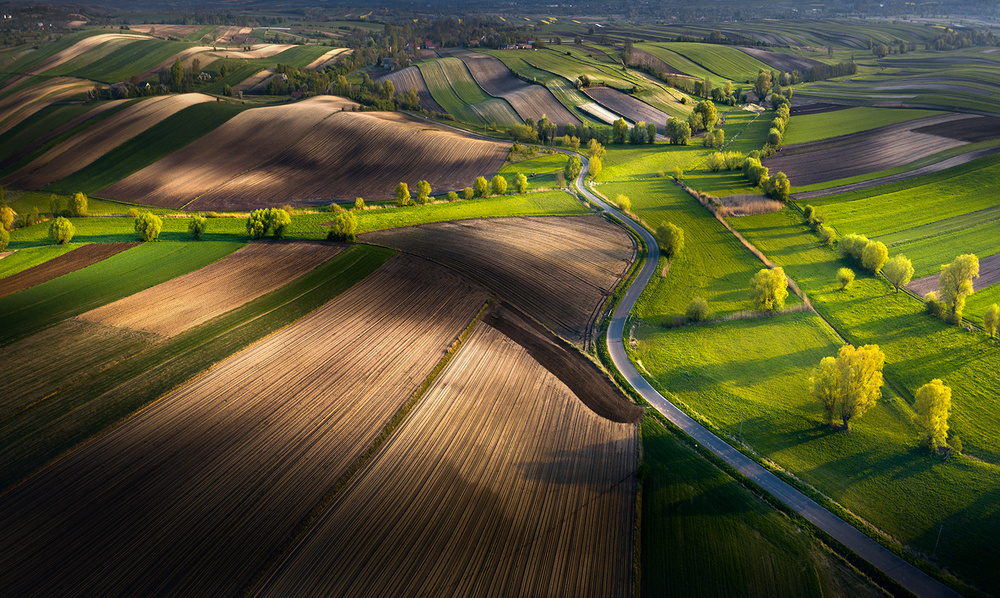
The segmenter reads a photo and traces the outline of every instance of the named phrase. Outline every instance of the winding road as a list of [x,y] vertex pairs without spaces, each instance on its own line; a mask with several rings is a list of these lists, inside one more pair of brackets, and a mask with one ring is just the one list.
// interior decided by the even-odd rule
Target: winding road
[[647,401],[685,433],[786,505],[856,553],[917,596],[939,597],[959,595],[835,515],[740,452],[688,416],[664,397],[635,369],[626,352],[623,338],[627,318],[643,290],[657,271],[659,252],[658,245],[650,232],[591,192],[584,184],[589,161],[582,155],[582,171],[576,181],[577,188],[591,201],[617,217],[643,239],[648,249],[647,258],[640,272],[613,313],[607,335],[608,346],[612,361],[631,386]]

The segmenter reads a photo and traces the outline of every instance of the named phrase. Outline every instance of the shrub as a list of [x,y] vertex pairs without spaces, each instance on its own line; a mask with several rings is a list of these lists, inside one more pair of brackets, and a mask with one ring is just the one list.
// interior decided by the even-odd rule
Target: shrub
[[189,220],[188,230],[194,240],[200,240],[204,233],[206,228],[207,219],[205,217],[198,215],[192,215]]
[[294,207],[289,204],[284,205],[280,208],[283,210],[290,215],[290,214],[294,213]]
[[328,232],[327,239],[332,241],[351,242],[356,241],[357,217],[351,212],[344,211],[337,214],[332,218],[332,223]]
[[457,201],[459,198],[458,194],[454,191],[449,191],[446,197],[449,202]]
[[623,194],[618,194],[615,199],[615,202],[621,210],[627,212],[631,211],[631,203],[629,198]]
[[845,289],[854,281],[855,277],[855,273],[851,269],[847,268],[840,268],[837,272],[837,281],[841,286],[841,290]]
[[884,243],[875,241],[871,241],[864,246],[861,262],[863,266],[870,271],[877,274],[882,268],[888,259],[888,250]]
[[833,229],[824,226],[820,223],[818,231],[822,244],[828,246],[832,244],[836,239],[836,235]]
[[472,187],[466,187],[463,191],[463,198],[467,200],[473,199],[474,195],[474,191]]
[[486,197],[488,193],[488,183],[484,176],[480,176],[476,178],[473,186],[475,193],[475,197]]
[[806,205],[803,209],[803,216],[804,220],[807,224],[811,224],[813,220],[815,213],[815,208],[811,205]]
[[1000,306],[994,303],[986,310],[983,317],[984,329],[990,338],[995,338],[997,333],[998,325],[1000,325]]
[[710,312],[707,301],[703,298],[699,297],[694,297],[688,304],[685,311],[685,314],[688,319],[692,321],[699,322],[708,319]]
[[139,235],[144,242],[149,242],[156,241],[162,229],[162,219],[151,212],[143,212],[134,220],[134,229]]
[[706,161],[707,169],[712,172],[717,172],[725,168],[726,164],[725,156],[720,152],[714,152],[709,155]]
[[673,178],[678,181],[679,181],[683,179],[684,173],[681,167],[679,166],[675,166],[673,170]]
[[672,223],[668,222],[660,225],[655,232],[655,237],[663,251],[666,258],[670,261],[683,250],[684,244],[684,231]]
[[924,297],[925,309],[929,314],[939,318],[944,318],[946,312],[946,308],[945,304],[937,299],[937,294],[934,292],[929,292]]
[[49,233],[50,237],[59,244],[65,244],[69,242],[75,233],[75,227],[67,218],[61,217],[57,217],[50,225]]
[[8,231],[12,230],[16,214],[13,209],[8,206],[4,205],[0,209],[0,228]]
[[526,194],[528,187],[528,181],[526,176],[522,173],[518,173],[515,178],[515,188],[519,194]]
[[133,219],[138,217],[140,213],[138,209],[133,207],[134,208],[129,208],[126,213],[128,217],[133,218]]
[[364,210],[365,208],[365,202],[363,198],[358,196],[355,200],[355,209],[358,210]]
[[494,195],[502,195],[506,194],[508,184],[505,178],[498,174],[491,179],[490,184],[490,189]]
[[854,234],[848,234],[841,239],[838,246],[841,254],[844,258],[852,259],[857,262],[861,263],[862,254],[865,247],[869,242],[868,238],[862,235]]

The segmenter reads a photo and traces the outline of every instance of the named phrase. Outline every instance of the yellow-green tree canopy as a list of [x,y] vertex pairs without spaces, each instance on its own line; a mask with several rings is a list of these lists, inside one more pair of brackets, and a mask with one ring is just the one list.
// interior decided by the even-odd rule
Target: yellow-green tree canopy
[[882,269],[882,271],[887,280],[893,285],[898,295],[899,288],[909,283],[914,273],[914,269],[910,260],[902,255],[897,255],[886,262]]
[[951,398],[952,392],[950,387],[944,385],[940,379],[935,379],[920,388],[917,392],[914,407],[916,414],[915,420],[921,429],[921,438],[933,451],[946,446],[949,427],[948,423],[951,407]]
[[881,387],[883,382],[882,371],[885,359],[884,355],[877,345],[867,345],[857,348],[851,345],[845,345],[839,351],[836,358],[827,357],[822,360],[819,368],[810,379],[812,396],[820,402],[824,411],[824,416],[831,425],[839,418],[842,422],[844,429],[848,429],[851,420],[861,416],[877,402],[881,395]]
[[784,302],[788,295],[788,281],[781,266],[771,269],[765,268],[760,270],[751,281],[750,288],[750,299],[754,309],[759,310],[778,311],[784,308]]
[[965,302],[965,298],[973,293],[973,285],[972,280],[979,277],[979,260],[974,254],[964,254],[959,256],[950,264],[943,266],[938,278],[939,292],[939,299],[948,307],[949,320],[955,323],[960,321]]

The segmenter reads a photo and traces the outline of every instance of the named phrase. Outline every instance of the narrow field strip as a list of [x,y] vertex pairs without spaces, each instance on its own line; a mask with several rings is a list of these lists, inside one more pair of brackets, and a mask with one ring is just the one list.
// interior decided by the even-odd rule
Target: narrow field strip
[[232,595],[245,584],[273,551],[363,451],[420,384],[487,299],[487,294],[431,263],[401,255],[361,283],[300,320],[213,368],[209,373],[178,389],[107,435],[80,448],[0,498],[0,585],[21,596],[62,595]]
[[632,589],[637,443],[637,425],[609,423],[584,407],[568,388],[531,358],[523,348],[493,328],[481,323],[404,425],[348,487],[259,595],[273,596],[471,595],[628,596]]
[[137,243],[120,243],[88,244],[38,265],[0,279],[0,298],[5,297],[83,268],[138,245]]

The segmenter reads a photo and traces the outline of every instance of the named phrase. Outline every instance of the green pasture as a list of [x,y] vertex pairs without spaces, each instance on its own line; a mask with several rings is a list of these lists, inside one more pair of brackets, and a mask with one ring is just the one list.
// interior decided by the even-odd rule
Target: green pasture
[[508,102],[500,98],[494,98],[485,93],[474,80],[463,62],[456,58],[445,58],[421,63],[418,66],[432,96],[447,112],[462,121],[474,124],[514,124],[522,122]]
[[693,62],[687,58],[670,49],[669,45],[665,43],[640,43],[635,45],[635,48],[642,50],[658,58],[676,70],[685,74],[701,79],[707,78],[715,80],[720,76]]
[[60,52],[72,46],[81,40],[95,35],[109,33],[119,33],[118,29],[88,29],[64,35],[58,40],[41,46],[37,49],[22,55],[6,68],[0,80],[6,80],[15,75],[25,71]]
[[784,146],[820,140],[850,134],[896,123],[939,114],[939,111],[866,107],[855,107],[826,113],[803,115],[797,115],[790,119],[783,140]]
[[111,39],[59,65],[44,71],[44,76],[72,76],[77,72],[97,62],[105,59],[114,52],[132,44],[140,44],[149,39],[144,36],[135,36],[126,38]]
[[556,174],[564,170],[569,158],[563,154],[556,153],[505,164],[499,173],[507,179],[509,185],[513,186],[514,178],[517,174],[524,174],[528,179],[529,190],[534,189],[550,189],[556,187],[557,179]]
[[643,452],[641,535],[641,596],[685,595],[720,596],[831,595],[876,596],[880,594],[866,579],[833,556],[810,535],[702,457],[652,415],[646,415],[641,424]]
[[759,69],[772,70],[769,66],[739,50],[728,46],[712,44],[683,42],[674,42],[660,45],[665,49],[670,50],[709,71],[718,77],[736,82],[745,83],[756,78]]
[[0,279],[1,279],[40,264],[81,246],[78,242],[64,245],[52,245],[31,247],[17,251],[5,257],[0,260]]
[[119,48],[95,62],[67,74],[75,77],[97,81],[109,84],[125,80],[133,75],[137,75],[155,67],[185,49],[192,45],[188,43],[168,41],[149,38],[144,38]]
[[618,65],[612,65],[590,57],[590,53],[574,49],[565,49],[561,46],[553,46],[549,48],[531,52],[517,50],[492,52],[498,55],[507,53],[519,57],[535,68],[554,73],[575,84],[580,76],[586,74],[596,83],[627,90],[634,85],[642,83],[634,74]]

